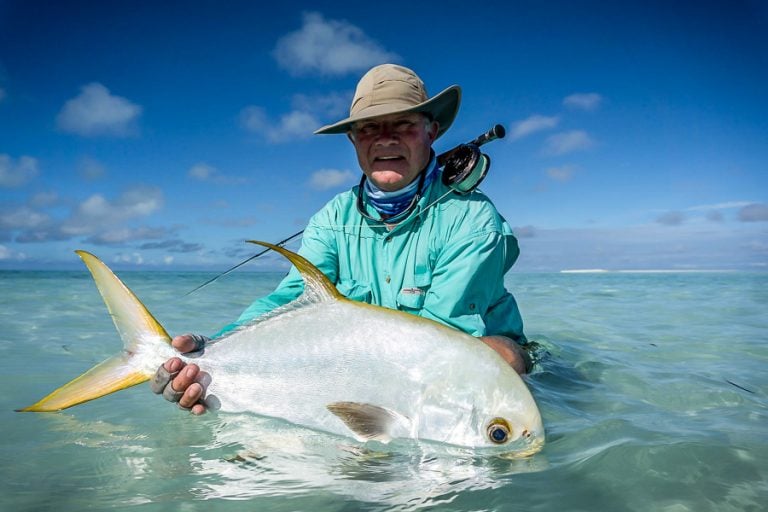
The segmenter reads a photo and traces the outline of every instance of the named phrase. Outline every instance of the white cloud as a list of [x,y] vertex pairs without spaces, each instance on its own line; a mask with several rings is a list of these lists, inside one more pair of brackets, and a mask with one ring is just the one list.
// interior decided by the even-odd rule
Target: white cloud
[[26,253],[14,251],[8,248],[3,245],[0,245],[0,261],[7,261],[11,260],[22,261],[27,259]]
[[555,116],[544,116],[536,114],[523,120],[513,123],[512,129],[510,133],[510,139],[515,140],[524,137],[533,133],[553,128],[559,124],[559,117]]
[[706,219],[712,222],[723,222],[724,218],[722,212],[718,210],[712,210],[706,213]]
[[315,171],[310,178],[309,185],[312,189],[323,190],[339,187],[355,181],[357,175],[351,171],[347,170],[325,169],[320,169],[322,170]]
[[768,204],[762,203],[754,203],[743,207],[738,214],[739,220],[743,222],[753,222],[768,221]]
[[564,98],[563,105],[569,108],[589,111],[594,110],[599,107],[603,99],[601,95],[597,93],[575,93]]
[[21,156],[16,163],[8,154],[0,154],[0,187],[12,188],[22,186],[35,177],[38,173],[38,165],[36,159],[28,156]]
[[273,133],[273,136],[280,140],[289,140],[295,137],[310,136],[314,130],[320,125],[312,114],[300,111],[293,111],[280,117],[280,121],[276,129]]
[[716,210],[736,208],[741,208],[752,203],[749,201],[732,201],[726,202],[706,205],[701,205],[690,207],[685,210],[689,211],[703,211]]
[[85,242],[97,245],[122,245],[129,242],[152,239],[159,239],[169,235],[173,232],[165,228],[153,228],[144,226],[139,228],[121,227],[117,227],[113,229],[106,229],[85,239]]
[[89,137],[105,135],[123,137],[133,135],[137,133],[136,123],[142,111],[142,107],[131,102],[125,98],[113,95],[103,84],[93,82],[82,87],[80,95],[66,102],[57,118],[57,126],[62,131]]
[[216,169],[204,163],[198,163],[193,166],[188,172],[188,176],[197,180],[204,181],[208,179],[217,172]]
[[342,92],[333,92],[322,95],[310,95],[298,94],[294,95],[291,102],[294,110],[308,112],[317,115],[338,117],[347,114],[349,109],[351,99],[353,96],[353,91],[346,91]]
[[241,110],[240,117],[241,126],[248,131],[256,133],[266,133],[270,129],[268,117],[264,109],[261,107],[251,105],[246,107]]
[[148,242],[141,245],[139,249],[143,250],[160,249],[171,252],[182,253],[197,252],[203,249],[203,245],[198,243],[188,242],[184,242],[183,240],[176,238],[172,238],[157,242]]
[[346,114],[352,92],[340,93],[336,92],[331,94],[313,96],[298,94],[293,96],[291,102],[291,110],[277,119],[270,118],[264,108],[254,105],[247,106],[241,110],[240,117],[241,126],[246,130],[256,134],[273,143],[287,142],[300,138],[307,138],[312,136],[314,131],[323,124],[317,119],[324,118],[330,118],[335,119]]
[[4,230],[31,229],[37,228],[45,225],[50,221],[50,217],[43,213],[38,212],[26,206],[13,210],[0,213],[0,227]]
[[113,263],[126,263],[130,264],[141,265],[144,263],[144,259],[140,253],[135,252],[130,254],[120,253],[116,254],[113,259]]
[[35,194],[31,197],[29,202],[33,207],[40,208],[48,207],[54,205],[58,203],[59,199],[58,193],[54,192],[40,192]]
[[283,115],[278,121],[271,121],[262,107],[255,106],[247,106],[241,112],[241,124],[248,131],[260,135],[270,142],[275,143],[291,141],[297,138],[307,138],[311,136],[314,130],[320,127],[321,123],[310,113],[296,110]]
[[82,178],[88,181],[95,181],[103,178],[106,174],[106,167],[96,159],[86,156],[81,159],[78,165],[78,172]]
[[566,165],[558,167],[551,167],[546,170],[546,174],[551,178],[556,181],[563,182],[569,181],[573,176],[576,170],[576,167],[571,165]]
[[545,145],[545,153],[552,155],[560,155],[576,151],[584,150],[593,146],[594,142],[586,132],[581,130],[573,130],[566,132],[558,133],[547,138]]
[[381,63],[399,61],[399,56],[385,50],[376,42],[370,38],[358,27],[342,20],[326,20],[319,12],[303,13],[303,24],[301,29],[287,34],[279,39],[274,50],[273,54],[279,65],[294,75],[316,74],[325,75],[339,75],[364,70]]
[[680,225],[685,221],[686,217],[682,212],[676,211],[671,211],[663,214],[659,216],[656,220],[657,223],[664,225],[672,226],[676,226]]
[[221,174],[218,169],[203,162],[199,162],[191,167],[188,172],[188,176],[193,179],[200,181],[223,185],[242,184],[247,182],[247,178],[229,176]]
[[155,187],[137,187],[128,190],[115,200],[111,202],[99,194],[92,195],[80,204],[69,218],[61,226],[62,233],[73,236],[82,235],[90,235],[103,230],[112,230],[117,225],[134,218],[145,217],[153,213],[162,207],[164,201],[162,191]]
[[30,205],[36,207],[23,206],[14,210],[0,208],[0,239],[13,239],[19,243],[34,243],[81,238],[86,242],[101,245],[118,245],[141,240],[156,240],[173,235],[178,228],[135,226],[137,219],[146,218],[160,209],[164,202],[162,191],[157,187],[139,186],[127,190],[115,199],[109,199],[100,194],[94,194],[75,206],[65,217],[56,219],[39,209],[63,203],[55,193],[40,193],[31,198]]

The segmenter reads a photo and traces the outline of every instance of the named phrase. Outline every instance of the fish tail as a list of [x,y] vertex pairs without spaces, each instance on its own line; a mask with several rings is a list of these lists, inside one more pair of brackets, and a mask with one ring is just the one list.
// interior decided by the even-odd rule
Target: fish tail
[[32,405],[18,410],[20,412],[49,412],[65,409],[147,381],[162,361],[162,357],[158,355],[156,362],[144,356],[153,353],[153,345],[170,345],[170,337],[165,330],[140,301],[112,272],[105,264],[96,257],[84,251],[76,251],[90,271],[124,344],[124,351],[109,358],[68,383],[62,386]]
[[118,354],[95,366],[85,373],[47,395],[33,405],[17,410],[17,412],[52,412],[65,409],[147,381],[151,374],[132,369],[128,355]]

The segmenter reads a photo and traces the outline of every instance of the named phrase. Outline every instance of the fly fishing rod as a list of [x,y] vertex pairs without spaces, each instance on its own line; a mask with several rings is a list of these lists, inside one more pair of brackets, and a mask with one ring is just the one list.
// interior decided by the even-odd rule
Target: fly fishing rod
[[[252,260],[261,256],[272,249],[266,248],[261,251],[251,256],[225,271],[208,280],[185,294],[185,297],[204,287],[218,279],[228,274]],[[274,245],[279,246],[283,246],[295,238],[302,234],[304,230],[302,230],[295,233]]]
[[[468,143],[459,145],[437,156],[437,164],[443,168],[442,179],[443,183],[457,193],[463,195],[473,192],[485,177],[490,167],[490,158],[485,154],[480,152],[479,147],[487,143],[505,136],[505,128],[500,124],[496,124],[489,130]],[[186,293],[185,297],[202,288],[271,250],[266,248],[212,278]],[[283,246],[302,234],[305,230],[301,230],[273,245]]]

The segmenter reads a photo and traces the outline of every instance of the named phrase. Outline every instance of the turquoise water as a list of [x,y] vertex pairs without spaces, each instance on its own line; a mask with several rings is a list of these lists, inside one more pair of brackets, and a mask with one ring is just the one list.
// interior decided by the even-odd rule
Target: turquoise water
[[[507,278],[520,303],[529,335],[547,351],[527,380],[543,414],[548,440],[542,452],[521,461],[482,456],[463,450],[398,443],[375,449],[256,417],[211,414],[195,419],[151,394],[146,384],[57,414],[13,413],[120,349],[119,339],[89,276],[84,272],[0,272],[0,510],[313,510],[467,510],[756,511],[768,508],[768,275],[739,273],[549,274],[510,274]],[[236,316],[256,296],[269,291],[281,276],[275,274],[235,273],[185,299],[180,296],[210,276],[202,273],[128,273],[120,275],[170,332],[213,332]]]

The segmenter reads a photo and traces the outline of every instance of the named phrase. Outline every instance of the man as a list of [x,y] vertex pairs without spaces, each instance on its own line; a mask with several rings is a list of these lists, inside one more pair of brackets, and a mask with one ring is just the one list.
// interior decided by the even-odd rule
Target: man
[[[317,130],[319,134],[346,134],[353,144],[363,175],[360,185],[335,197],[311,219],[303,235],[300,253],[318,267],[347,297],[434,319],[478,337],[494,349],[522,375],[531,362],[521,345],[526,343],[515,298],[504,288],[503,277],[516,260],[520,250],[510,228],[486,196],[479,192],[459,196],[443,183],[431,144],[450,127],[458,111],[461,92],[455,85],[429,99],[421,79],[410,69],[386,63],[372,69],[359,81],[348,118]],[[197,366],[172,357],[158,371],[153,382],[153,390],[198,415],[206,410],[199,401],[205,394],[205,379]],[[225,328],[220,335],[298,297],[304,288],[300,277],[294,268],[273,293],[254,302],[235,323]],[[183,354],[201,349],[207,339],[197,334],[174,337],[173,346]]]

